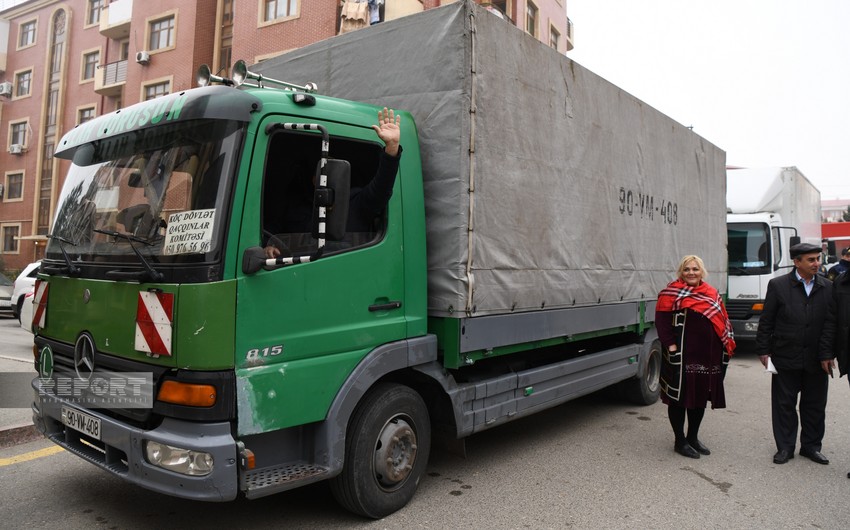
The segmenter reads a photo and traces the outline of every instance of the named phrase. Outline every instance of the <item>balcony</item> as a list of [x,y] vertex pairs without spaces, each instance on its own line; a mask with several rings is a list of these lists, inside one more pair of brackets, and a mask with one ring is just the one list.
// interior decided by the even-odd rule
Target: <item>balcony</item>
[[566,39],[567,51],[574,50],[574,26],[572,21],[571,21],[568,16],[567,21],[567,32]]
[[100,34],[111,39],[121,40],[129,37],[133,4],[133,0],[117,0],[104,6],[101,13],[99,30]]
[[95,92],[101,95],[114,97],[120,96],[126,81],[127,67],[128,60],[123,60],[98,66],[99,71],[95,77],[94,88]]

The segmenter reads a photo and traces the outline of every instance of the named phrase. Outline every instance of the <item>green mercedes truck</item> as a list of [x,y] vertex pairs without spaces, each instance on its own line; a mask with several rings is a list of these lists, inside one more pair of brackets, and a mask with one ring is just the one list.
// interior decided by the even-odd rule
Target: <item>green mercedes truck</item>
[[[328,479],[337,501],[355,513],[378,519],[410,501],[427,466],[433,439],[461,444],[465,437],[613,385],[639,404],[657,400],[660,352],[653,324],[656,293],[672,279],[680,255],[701,254],[716,285],[725,285],[725,154],[711,143],[469,1],[463,1],[317,43],[250,68],[239,62],[228,79],[202,73],[202,85],[106,114],[67,132],[54,151],[66,173],[36,288],[33,317],[35,337],[34,423],[48,439],[117,477],[162,494],[209,501],[255,498]],[[382,107],[398,109],[403,151],[389,202],[367,227],[346,226],[347,199],[375,177],[383,147],[372,128]],[[282,229],[281,219],[302,216],[301,230]],[[281,253],[270,257],[265,248],[274,241]]]

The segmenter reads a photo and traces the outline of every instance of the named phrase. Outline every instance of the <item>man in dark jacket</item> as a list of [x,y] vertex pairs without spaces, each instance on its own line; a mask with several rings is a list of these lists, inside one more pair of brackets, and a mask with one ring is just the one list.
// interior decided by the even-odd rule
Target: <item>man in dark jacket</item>
[[847,374],[850,370],[850,273],[845,272],[837,276],[833,284],[833,293],[821,339],[821,357],[828,359],[836,358],[840,376]]
[[828,270],[827,276],[830,280],[834,281],[840,274],[850,269],[850,247],[845,247],[841,252],[842,256],[840,260],[833,267]]
[[821,246],[803,243],[791,246],[790,253],[796,269],[786,276],[772,279],[769,283],[756,339],[759,356],[765,367],[771,361],[777,372],[772,376],[771,395],[773,432],[777,448],[773,463],[783,464],[793,457],[796,444],[798,423],[796,397],[800,396],[800,454],[820,464],[828,464],[829,460],[821,453],[825,424],[825,412],[828,388],[828,377],[832,372],[832,360],[821,360],[819,345],[822,332],[832,298],[832,283],[818,274],[821,256]]

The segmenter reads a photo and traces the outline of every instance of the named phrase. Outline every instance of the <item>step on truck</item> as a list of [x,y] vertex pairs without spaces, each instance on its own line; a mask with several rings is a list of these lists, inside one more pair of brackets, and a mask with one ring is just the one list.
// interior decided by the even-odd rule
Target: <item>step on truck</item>
[[[263,63],[262,71],[237,62],[230,78],[217,78],[201,67],[202,86],[109,113],[67,132],[55,152],[66,173],[35,295],[35,423],[48,439],[117,477],[162,494],[209,501],[255,498],[328,479],[336,500],[357,514],[377,519],[401,508],[412,498],[428,462],[433,440],[461,446],[465,437],[614,385],[634,401],[649,405],[657,400],[660,350],[653,324],[656,293],[671,280],[681,255],[700,254],[715,285],[725,285],[724,152],[696,134],[471,2],[463,1],[318,43]],[[400,109],[402,154],[390,199],[368,227],[347,231],[347,199],[375,176],[383,147],[372,127],[382,106]],[[277,223],[307,202],[308,230],[288,232]],[[264,249],[273,240],[286,249],[270,259]]]

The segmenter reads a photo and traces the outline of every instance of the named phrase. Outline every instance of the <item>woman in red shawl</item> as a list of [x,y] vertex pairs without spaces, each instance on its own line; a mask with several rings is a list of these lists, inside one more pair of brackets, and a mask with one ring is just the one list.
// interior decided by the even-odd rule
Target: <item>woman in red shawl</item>
[[[711,400],[712,408],[725,408],[725,397],[723,383],[726,365],[735,348],[731,323],[717,290],[702,280],[705,275],[704,263],[698,256],[688,255],[681,259],[678,269],[678,277],[659,293],[656,311],[655,322],[664,353],[661,372],[661,400],[668,405],[668,416],[675,435],[675,451],[683,456],[694,458],[710,454],[710,450],[699,440],[698,433],[707,402]],[[684,429],[686,415],[688,426],[687,437]]]

